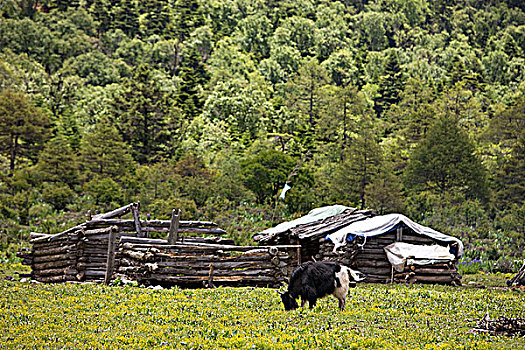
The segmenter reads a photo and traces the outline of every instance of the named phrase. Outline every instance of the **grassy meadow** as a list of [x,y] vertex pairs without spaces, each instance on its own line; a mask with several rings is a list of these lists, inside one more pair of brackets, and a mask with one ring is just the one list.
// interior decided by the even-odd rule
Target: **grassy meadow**
[[350,291],[346,311],[338,312],[336,299],[330,298],[322,299],[314,310],[303,309],[292,312],[284,312],[276,290],[263,288],[228,288],[185,290],[177,288],[157,290],[129,286],[111,287],[94,284],[39,284],[19,281],[11,266],[0,264],[0,349],[208,349],[229,348],[252,349],[508,349],[525,349],[525,337],[493,336],[469,333],[470,328],[488,311],[493,318],[501,316],[524,316],[525,293],[497,287],[477,288],[477,276],[470,276],[466,287],[385,285],[362,284]]

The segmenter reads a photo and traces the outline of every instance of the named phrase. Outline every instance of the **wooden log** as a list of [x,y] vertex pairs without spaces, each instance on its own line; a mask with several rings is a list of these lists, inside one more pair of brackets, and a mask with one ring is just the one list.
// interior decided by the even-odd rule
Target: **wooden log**
[[136,232],[138,237],[144,237],[142,230],[139,214],[138,205],[133,205],[132,210],[131,208],[132,211],[134,222]]
[[76,259],[76,254],[63,253],[61,254],[49,255],[43,256],[33,257],[33,262],[36,263],[49,262],[63,260],[69,260]]
[[41,276],[60,275],[73,274],[73,271],[75,274],[79,272],[74,268],[70,266],[58,268],[53,268],[38,270],[33,270],[34,275],[37,276]]
[[367,275],[369,274],[374,275],[383,275],[389,277],[391,273],[391,268],[385,267],[387,268],[379,267],[372,267],[360,266],[358,263],[357,269],[363,273]]
[[[204,281],[208,279],[208,275],[200,276],[176,276],[160,274],[153,273],[148,276],[147,279],[161,281],[177,283],[189,283],[200,282]],[[275,277],[271,276],[214,276],[214,283],[225,282],[248,282],[271,283],[275,283],[276,281]]]
[[49,262],[37,263],[33,264],[32,269],[35,270],[43,270],[53,268],[57,268],[69,266],[75,266],[76,264],[76,260],[74,259],[68,259],[66,260],[51,261]]
[[76,251],[77,248],[76,245],[64,245],[60,246],[57,246],[52,248],[42,249],[35,249],[31,254],[35,257],[40,256],[57,255],[55,254],[70,253]]
[[[217,269],[214,265],[213,272],[214,278],[220,276],[273,276],[276,270],[272,268],[272,269],[245,270]],[[209,276],[209,263],[207,268],[201,269],[176,268],[172,268],[154,269],[154,273],[158,274],[173,275],[200,276]]]
[[127,205],[106,213],[95,215],[93,218],[94,220],[107,219],[118,217],[120,217],[126,214],[127,213],[129,213],[136,204],[135,203],[131,203]]
[[79,231],[82,232],[85,226],[85,223],[78,225],[57,234],[48,236],[44,236],[33,239],[30,240],[30,243],[47,242],[56,240],[61,239],[65,240],[73,238],[74,237],[68,237],[69,234],[72,234],[79,235],[75,232]]
[[365,260],[379,260],[388,261],[386,254],[386,253],[379,254],[367,253],[361,253],[361,252],[356,255],[356,260],[360,261]]
[[[299,245],[290,245],[268,246],[239,246],[229,245],[213,244],[191,243],[186,244],[160,245],[159,246],[146,244],[141,246],[148,248],[158,248],[167,250],[171,249],[192,250],[213,250],[236,251],[240,251],[260,250],[264,249],[267,250],[272,247],[276,247],[281,250],[282,249],[286,250],[289,249],[296,249],[302,247]],[[128,237],[122,237],[121,242],[131,244],[130,248],[131,247],[141,247],[140,243],[131,243],[133,242],[137,242],[136,238]]]
[[414,271],[415,273],[423,275],[447,275],[456,274],[458,270],[452,269],[442,269],[434,268],[426,267],[428,268],[421,267],[417,267]]
[[107,249],[107,256],[106,271],[104,283],[109,284],[113,275],[115,260],[116,237],[117,229],[115,226],[112,226],[112,228],[109,234],[109,237]]
[[414,283],[418,282],[419,283],[440,284],[446,284],[451,283],[456,280],[459,281],[458,279],[452,276],[431,276],[415,275],[409,279],[409,283]]
[[70,281],[74,281],[77,279],[73,276],[70,276],[62,275],[60,276],[42,276],[35,278],[38,281],[44,283],[58,283]]
[[220,269],[270,269],[275,268],[274,264],[267,261],[223,261],[219,260],[215,261],[209,261],[204,260],[200,261],[193,261],[189,262],[183,261],[174,261],[158,262],[159,268],[180,268],[189,267],[193,268],[202,269],[209,267],[209,263],[213,263],[215,268]]
[[171,219],[168,236],[168,244],[174,244],[176,240],[178,240],[179,221],[180,221],[181,214],[181,210],[177,208],[177,210],[173,209]]
[[359,260],[358,265],[364,267],[390,267],[391,265],[389,261],[387,260]]

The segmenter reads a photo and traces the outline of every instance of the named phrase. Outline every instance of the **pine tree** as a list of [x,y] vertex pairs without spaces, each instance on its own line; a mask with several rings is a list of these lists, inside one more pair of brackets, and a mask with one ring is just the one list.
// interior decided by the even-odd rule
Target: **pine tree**
[[65,183],[71,187],[78,183],[78,173],[79,167],[78,158],[75,152],[74,153],[66,138],[61,135],[59,135],[48,141],[43,151],[39,155],[39,160],[38,167],[43,175],[45,181],[56,183]]
[[131,151],[128,145],[124,143],[116,127],[112,125],[108,118],[104,118],[96,124],[92,131],[85,134],[81,142],[80,158],[85,171],[86,171],[85,177],[89,180],[93,177],[93,174],[110,177],[115,179],[129,174],[133,167],[133,160],[131,156]]
[[475,148],[467,134],[460,129],[456,118],[449,116],[444,116],[433,125],[424,139],[415,148],[406,171],[406,180],[408,187],[434,191],[441,194],[453,191],[459,191],[469,198],[484,200],[488,200],[488,192],[486,172],[480,160],[475,154]]
[[178,93],[176,99],[178,105],[182,110],[185,116],[188,120],[192,120],[202,112],[204,101],[201,91],[201,87],[207,82],[209,76],[207,72],[199,54],[194,48],[190,48],[188,53],[184,57],[180,65],[179,76],[181,80]]
[[175,21],[177,25],[175,31],[180,43],[187,40],[192,32],[197,28],[205,24],[205,19],[204,14],[200,6],[198,1],[194,0],[177,0],[175,3],[175,7],[176,17]]
[[374,108],[378,116],[382,115],[384,111],[389,109],[391,105],[398,103],[405,84],[405,78],[398,58],[396,53],[390,52],[387,58],[384,74],[381,77],[379,82],[378,97],[376,98]]
[[114,99],[112,103],[112,111],[114,118],[117,122],[117,126],[125,141],[132,147],[135,160],[141,163],[149,163],[157,161],[161,157],[172,157],[183,137],[182,127],[184,122],[180,114],[180,110],[175,106],[173,93],[162,90],[157,82],[153,79],[151,70],[145,65],[139,65],[133,77],[125,79],[122,85],[122,90]]
[[113,23],[112,28],[120,29],[131,38],[138,34],[139,26],[138,18],[139,14],[135,1],[131,0],[120,0],[120,3],[117,4],[114,9],[114,19]]

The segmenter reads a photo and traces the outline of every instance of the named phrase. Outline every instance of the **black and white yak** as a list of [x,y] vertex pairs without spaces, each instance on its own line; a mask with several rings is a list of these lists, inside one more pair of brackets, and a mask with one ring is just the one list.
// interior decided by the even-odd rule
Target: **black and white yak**
[[297,299],[300,295],[302,308],[307,301],[311,310],[316,304],[317,300],[331,294],[338,299],[340,311],[345,309],[346,296],[351,283],[354,287],[356,282],[364,279],[361,272],[353,270],[343,265],[333,262],[306,262],[295,269],[290,276],[287,292],[281,293],[281,299],[284,305],[285,310],[292,310],[298,308]]

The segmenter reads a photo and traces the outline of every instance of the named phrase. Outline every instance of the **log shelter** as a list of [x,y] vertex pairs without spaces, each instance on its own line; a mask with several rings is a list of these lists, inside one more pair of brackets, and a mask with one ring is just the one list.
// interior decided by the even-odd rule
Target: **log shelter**
[[[419,226],[423,227],[425,232],[416,231],[402,222],[393,226],[386,231],[374,236],[360,235],[345,235],[342,244],[336,244],[330,237],[356,225],[367,228],[369,223],[380,217],[373,211],[340,206],[329,206],[315,209],[306,216],[257,233],[253,237],[258,243],[273,244],[300,244],[303,261],[335,261],[359,270],[367,276],[365,282],[378,283],[431,283],[459,285],[461,277],[457,270],[457,259],[461,255],[462,245],[457,239],[440,233],[426,235],[425,233],[434,231],[421,225],[413,226],[417,230]],[[427,259],[419,261],[412,259],[410,264],[406,264],[402,271],[397,271],[389,260],[385,248],[396,242],[402,242],[417,246],[438,246],[451,248],[455,253],[452,259]],[[412,221],[405,217],[405,221]]]

